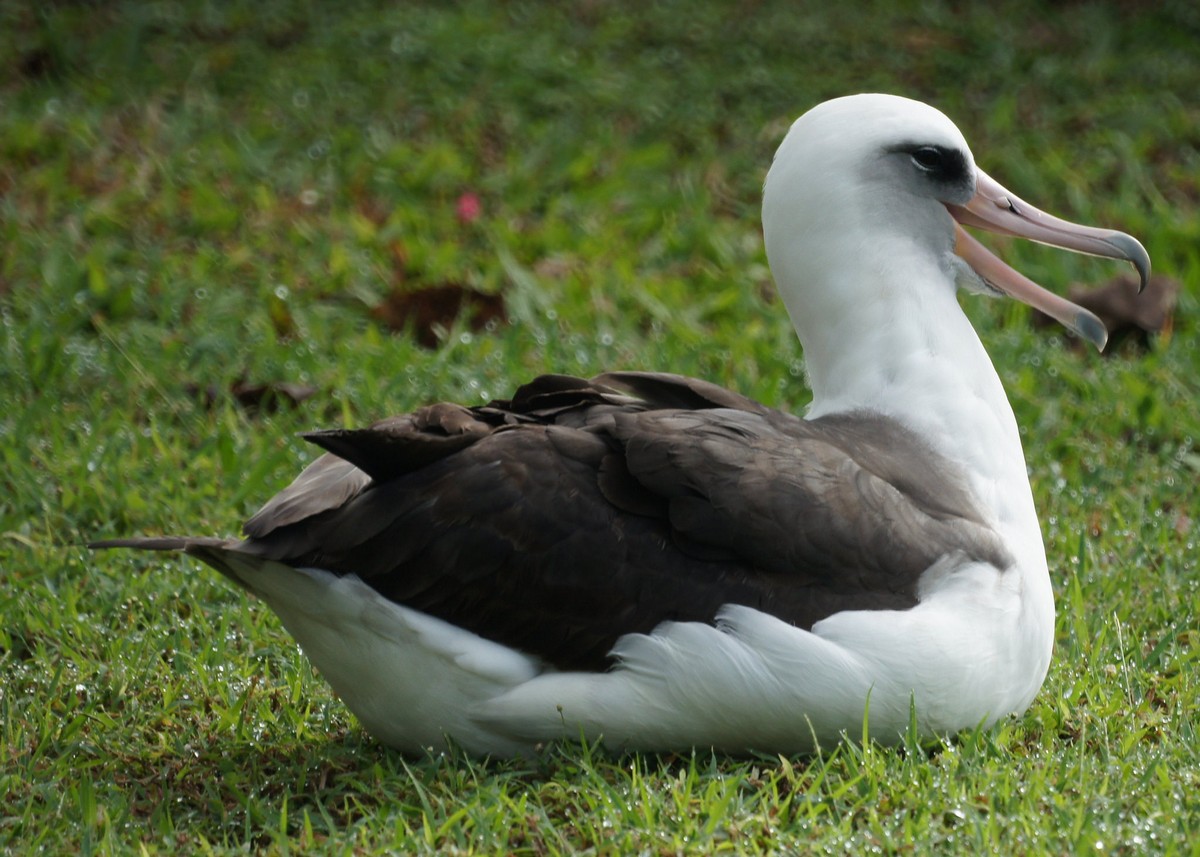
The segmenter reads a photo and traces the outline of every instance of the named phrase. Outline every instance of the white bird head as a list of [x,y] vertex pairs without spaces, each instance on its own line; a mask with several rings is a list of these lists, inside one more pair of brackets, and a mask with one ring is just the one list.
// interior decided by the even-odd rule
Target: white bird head
[[966,290],[1005,294],[1033,305],[1102,349],[1108,333],[1095,315],[1037,286],[993,255],[963,230],[961,224],[1026,238],[1068,250],[1130,261],[1146,283],[1150,261],[1140,243],[1123,233],[1077,225],[1055,218],[1026,203],[979,169],[961,132],[944,114],[927,104],[891,95],[863,94],[834,99],[814,107],[795,122],[779,148],[764,188],[763,219],[768,256],[781,292],[803,341],[816,338],[813,324],[829,324],[869,302],[887,298],[889,290]]

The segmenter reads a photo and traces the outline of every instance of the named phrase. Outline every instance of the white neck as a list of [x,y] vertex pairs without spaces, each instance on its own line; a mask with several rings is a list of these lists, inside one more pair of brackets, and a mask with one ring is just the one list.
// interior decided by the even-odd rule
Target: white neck
[[[854,264],[826,265],[802,248],[772,260],[782,295],[805,350],[805,358],[814,397],[808,417],[866,409],[896,419],[922,437],[940,453],[963,468],[978,503],[1004,537],[1022,567],[1045,570],[1045,556],[1017,424],[999,378],[978,337],[957,301],[952,260],[936,260],[906,241],[889,245],[885,240],[862,250]],[[862,283],[873,283],[867,295]]]

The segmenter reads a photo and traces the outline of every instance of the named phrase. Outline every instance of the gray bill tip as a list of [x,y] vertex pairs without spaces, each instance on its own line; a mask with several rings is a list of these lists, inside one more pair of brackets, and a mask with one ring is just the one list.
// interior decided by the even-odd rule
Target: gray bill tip
[[1104,350],[1108,337],[1108,332],[1104,324],[1096,315],[1085,309],[1080,309],[1074,318],[1070,327],[1078,335],[1092,344],[1100,351]]
[[1117,251],[1120,257],[1129,261],[1135,268],[1140,278],[1139,294],[1145,289],[1151,275],[1151,259],[1143,246],[1135,237],[1119,232],[1114,232],[1104,240]]

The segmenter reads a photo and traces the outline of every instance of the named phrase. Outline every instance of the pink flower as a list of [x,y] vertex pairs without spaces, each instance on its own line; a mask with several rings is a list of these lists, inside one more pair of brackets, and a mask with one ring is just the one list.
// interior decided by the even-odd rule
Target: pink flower
[[465,192],[458,198],[456,206],[456,213],[460,222],[470,224],[480,217],[482,209],[481,203],[479,198],[475,193],[469,192]]

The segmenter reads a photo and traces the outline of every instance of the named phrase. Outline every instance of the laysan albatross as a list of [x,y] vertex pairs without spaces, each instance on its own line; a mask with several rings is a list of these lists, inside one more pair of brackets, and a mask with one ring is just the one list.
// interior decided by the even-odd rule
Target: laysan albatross
[[245,524],[245,540],[178,537],[114,539],[91,546],[185,551],[266,601],[370,734],[392,747],[415,752],[452,740],[474,754],[521,754],[550,739],[585,737],[616,748],[802,752],[847,733],[894,741],[915,721],[922,735],[950,733],[1027,709],[1051,662],[1054,608],[1050,577],[1015,418],[982,344],[957,302],[957,290],[1010,295],[1040,308],[1100,347],[1106,335],[1098,319],[1020,276],[962,231],[965,224],[1133,263],[1146,282],[1150,259],[1135,238],[1060,221],[1025,203],[978,169],[959,129],[935,108],[893,95],[865,94],[824,102],[797,119],[779,148],[764,185],[763,222],[769,263],[804,350],[814,400],[801,419],[706,382],[667,374],[616,371],[589,380],[548,374],[520,387],[510,399],[472,407],[441,403],[358,430],[315,431],[305,438],[328,450]]

